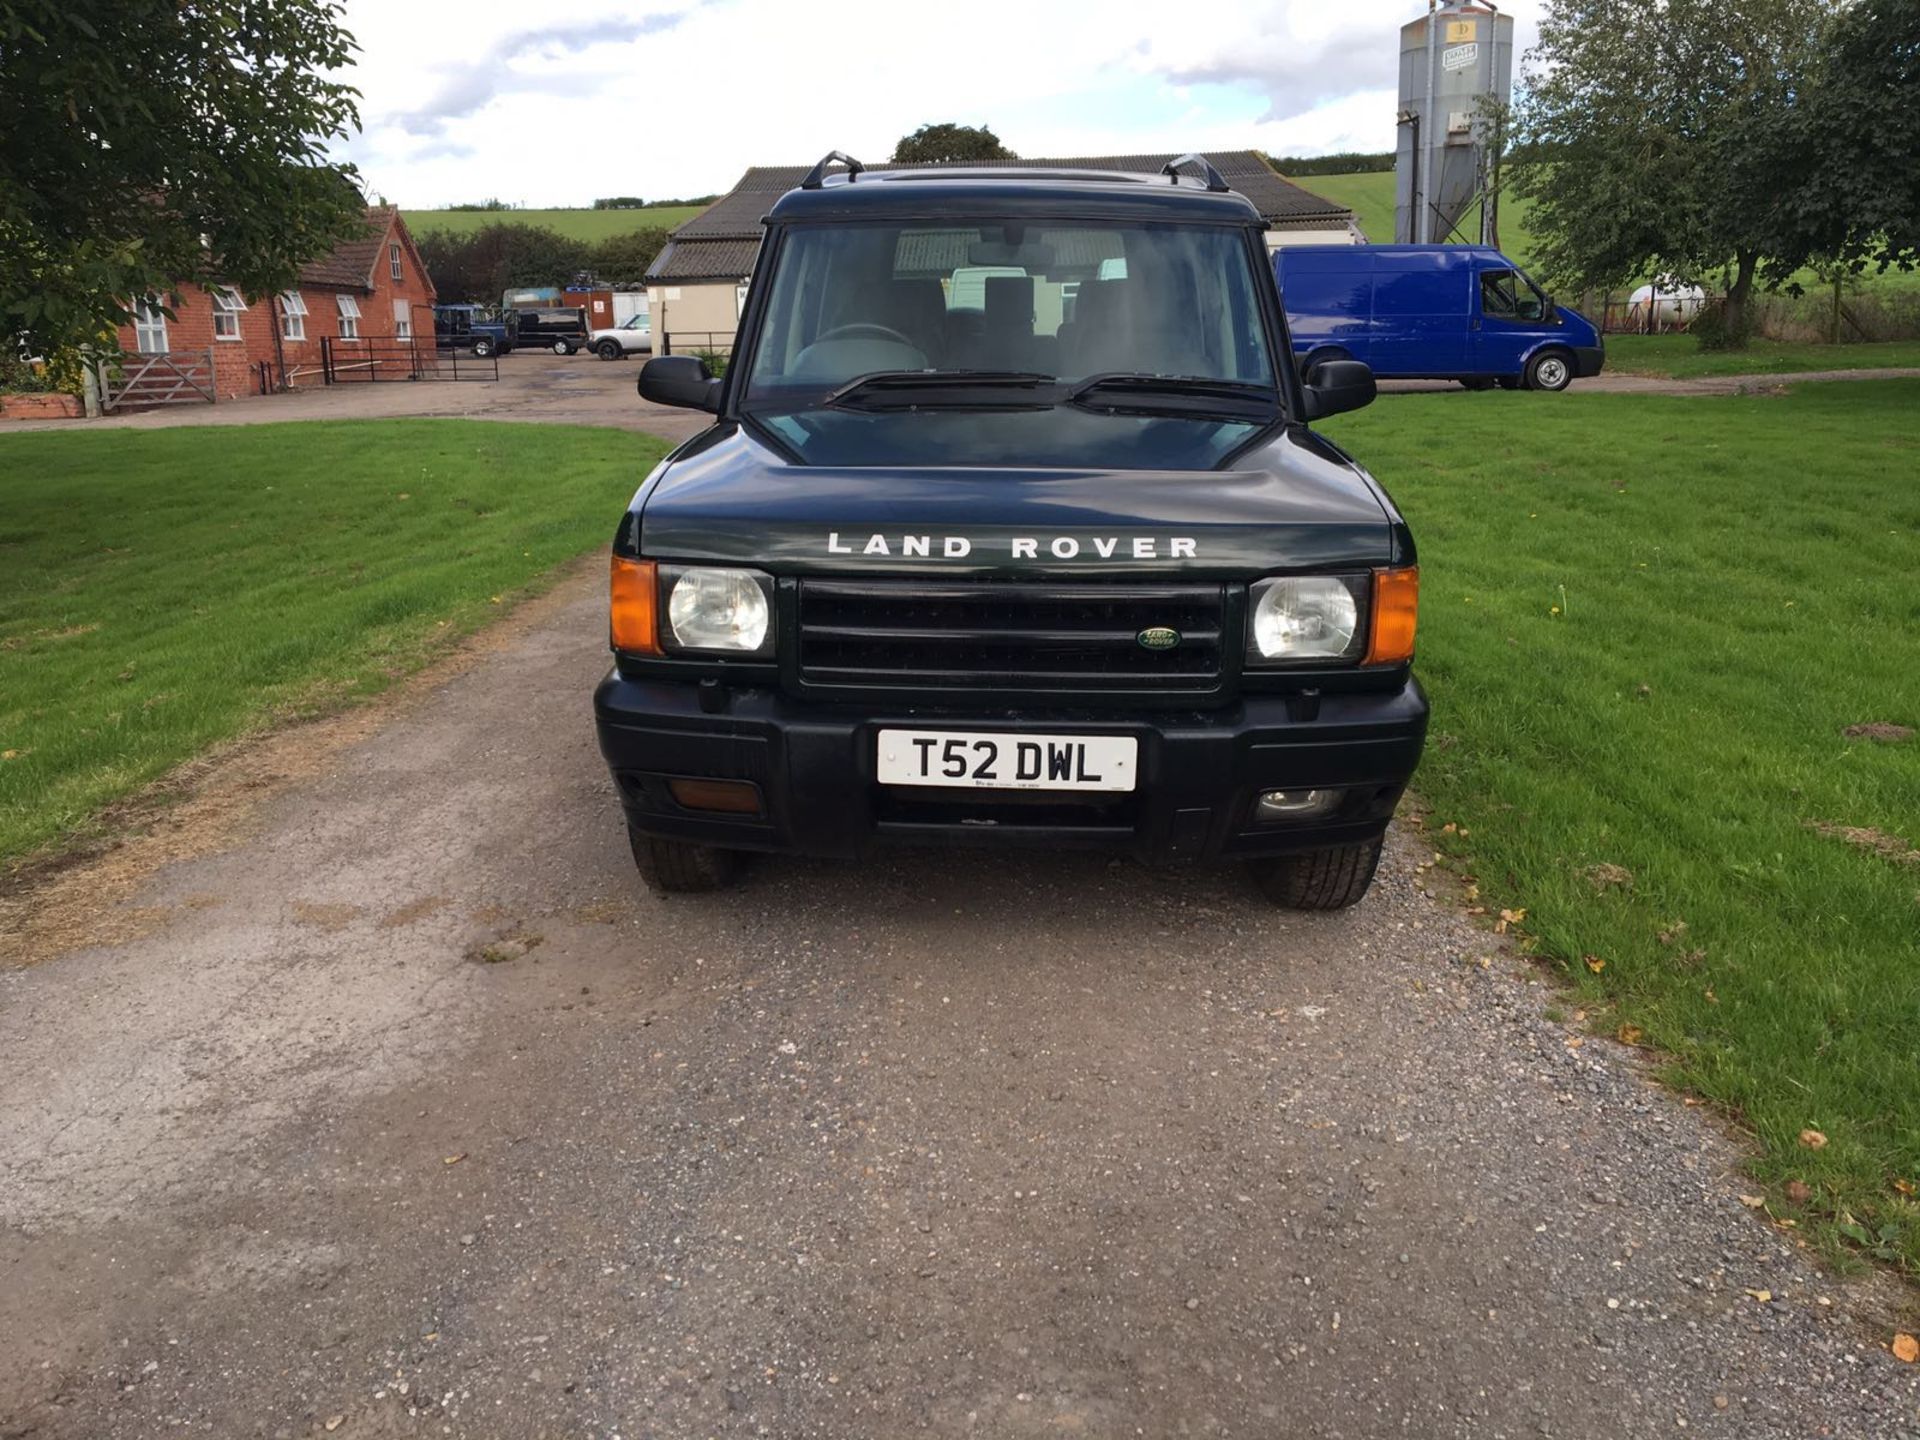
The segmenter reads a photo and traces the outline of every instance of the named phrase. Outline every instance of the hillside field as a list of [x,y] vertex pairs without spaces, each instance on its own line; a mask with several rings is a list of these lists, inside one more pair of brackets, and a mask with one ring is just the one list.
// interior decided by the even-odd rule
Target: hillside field
[[503,223],[545,227],[587,244],[644,229],[673,229],[699,213],[703,206],[681,206],[623,210],[563,209],[520,209],[501,211],[407,210],[403,213],[409,227],[417,237],[433,233],[467,234],[489,224]]
[[[1395,176],[1391,171],[1355,174],[1305,177],[1292,181],[1307,191],[1352,209],[1362,230],[1372,243],[1390,243],[1394,238]],[[1530,203],[1510,192],[1503,197],[1500,210],[1500,250],[1525,268],[1534,263],[1534,241],[1529,225]],[[1885,275],[1869,275],[1850,288],[1858,293],[1896,294],[1920,289],[1920,273],[1891,271]],[[1796,278],[1811,291],[1821,289],[1821,282],[1810,272],[1803,272]],[[1470,211],[1463,229],[1470,238],[1477,238],[1477,211]]]
[[[1395,202],[1395,176],[1391,171],[1340,175],[1310,176],[1292,181],[1309,192],[1352,209],[1367,238],[1374,243],[1391,243],[1394,238]],[[1531,258],[1532,238],[1527,228],[1528,202],[1511,195],[1503,197],[1500,215],[1501,250],[1525,266]],[[1477,239],[1477,211],[1472,211],[1463,227],[1469,238]]]

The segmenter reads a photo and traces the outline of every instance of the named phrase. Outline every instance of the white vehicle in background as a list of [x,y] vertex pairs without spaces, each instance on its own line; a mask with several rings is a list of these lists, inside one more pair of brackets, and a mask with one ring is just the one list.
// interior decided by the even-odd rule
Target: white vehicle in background
[[617,326],[598,329],[591,332],[584,348],[590,349],[603,360],[618,360],[636,352],[651,352],[652,348],[649,313],[639,313]]

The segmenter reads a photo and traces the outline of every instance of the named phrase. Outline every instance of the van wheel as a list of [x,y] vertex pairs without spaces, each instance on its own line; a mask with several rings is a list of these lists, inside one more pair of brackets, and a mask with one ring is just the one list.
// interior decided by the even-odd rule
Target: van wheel
[[739,856],[736,851],[650,836],[628,824],[628,834],[635,867],[651,889],[660,894],[712,892],[728,887],[737,876]]
[[1349,352],[1337,347],[1324,347],[1309,352],[1300,363],[1300,374],[1303,379],[1312,373],[1313,369],[1321,364],[1333,361],[1344,361],[1352,358]]
[[475,358],[484,359],[491,358],[495,352],[495,344],[491,339],[482,338],[473,342],[471,353]]
[[1377,840],[1333,847],[1250,862],[1254,878],[1271,902],[1288,908],[1318,911],[1342,909],[1356,904],[1368,893],[1384,843]]
[[623,352],[619,344],[612,340],[604,340],[596,348],[596,352],[603,361],[614,361],[622,358]]
[[1526,383],[1529,389],[1557,392],[1566,389],[1573,378],[1573,369],[1570,357],[1563,350],[1546,350],[1535,355],[1527,365]]
[[553,353],[560,356],[569,356],[574,353],[575,347],[570,341],[562,339],[553,342],[552,347]]

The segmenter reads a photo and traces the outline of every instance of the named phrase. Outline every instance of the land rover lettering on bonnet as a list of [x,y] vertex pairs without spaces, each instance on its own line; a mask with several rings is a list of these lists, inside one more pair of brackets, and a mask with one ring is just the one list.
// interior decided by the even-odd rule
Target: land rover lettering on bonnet
[[1149,174],[964,167],[874,172],[835,152],[771,209],[726,377],[690,356],[657,356],[639,374],[643,397],[711,412],[714,422],[647,476],[618,525],[611,557],[611,670],[595,692],[596,723],[641,873],[662,892],[722,886],[746,851],[856,858],[883,844],[1099,846],[1162,862],[1247,863],[1275,901],[1318,910],[1356,903],[1369,887],[1388,820],[1420,757],[1429,712],[1411,672],[1419,586],[1412,535],[1383,488],[1309,422],[1372,400],[1371,372],[1351,359],[1296,373],[1258,212],[1198,156]]

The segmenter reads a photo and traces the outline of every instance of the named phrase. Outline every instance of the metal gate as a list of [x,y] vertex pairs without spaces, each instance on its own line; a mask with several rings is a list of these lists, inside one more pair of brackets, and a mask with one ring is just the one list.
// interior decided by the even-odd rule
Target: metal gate
[[101,364],[98,371],[102,410],[110,413],[124,405],[157,405],[187,403],[214,403],[216,394],[213,350],[127,354]]
[[481,358],[456,350],[440,350],[430,341],[385,337],[357,338],[321,337],[321,375],[326,385],[396,381],[486,381],[499,379],[498,356]]

